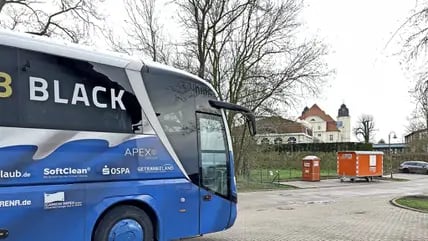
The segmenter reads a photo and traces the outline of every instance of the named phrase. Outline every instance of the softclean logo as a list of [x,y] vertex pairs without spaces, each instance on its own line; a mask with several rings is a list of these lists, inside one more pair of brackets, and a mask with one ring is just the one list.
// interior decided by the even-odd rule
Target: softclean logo
[[78,168],[66,167],[64,168],[44,168],[43,173],[44,177],[47,178],[67,177],[87,177],[90,172],[90,167],[86,168]]

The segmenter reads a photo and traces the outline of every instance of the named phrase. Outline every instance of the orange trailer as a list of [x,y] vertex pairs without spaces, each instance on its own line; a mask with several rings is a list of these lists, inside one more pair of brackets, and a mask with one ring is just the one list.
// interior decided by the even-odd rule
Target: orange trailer
[[364,178],[368,181],[370,181],[375,177],[381,177],[383,173],[383,152],[373,151],[342,151],[337,153],[337,173],[341,181],[344,181],[346,177],[353,181],[357,178]]

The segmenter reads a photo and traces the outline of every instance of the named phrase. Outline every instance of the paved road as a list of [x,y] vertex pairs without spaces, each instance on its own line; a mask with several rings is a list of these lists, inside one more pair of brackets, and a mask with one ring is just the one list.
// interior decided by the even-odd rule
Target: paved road
[[[351,183],[341,183],[337,180],[330,180],[319,183],[310,183],[308,189],[247,193],[241,193],[239,197],[239,216],[236,223],[230,230],[193,239],[191,241],[285,241],[289,240],[296,241],[326,240],[367,241],[371,240],[400,241],[428,241],[428,214],[411,211],[393,206],[388,202],[394,197],[411,194],[428,194],[428,175],[411,175],[400,174],[400,177],[413,179],[406,182],[377,181],[370,183],[363,182]],[[309,185],[304,183],[296,182],[295,185]]]

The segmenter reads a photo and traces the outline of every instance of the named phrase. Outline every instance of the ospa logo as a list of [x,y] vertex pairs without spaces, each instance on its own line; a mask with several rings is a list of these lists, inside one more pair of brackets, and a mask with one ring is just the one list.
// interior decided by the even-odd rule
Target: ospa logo
[[129,168],[119,167],[109,167],[106,165],[105,165],[102,170],[102,175],[106,176],[111,175],[123,175],[130,174],[130,170]]
[[58,177],[87,177],[90,171],[90,168],[75,168],[67,167],[65,168],[44,168],[43,174],[45,178]]

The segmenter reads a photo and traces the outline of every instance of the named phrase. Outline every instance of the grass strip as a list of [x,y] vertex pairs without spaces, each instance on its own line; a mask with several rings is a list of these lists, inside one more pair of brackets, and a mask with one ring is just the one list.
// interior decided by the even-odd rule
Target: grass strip
[[428,212],[428,196],[405,196],[407,197],[403,197],[396,200],[397,203],[403,206],[404,206],[416,209],[423,211]]

